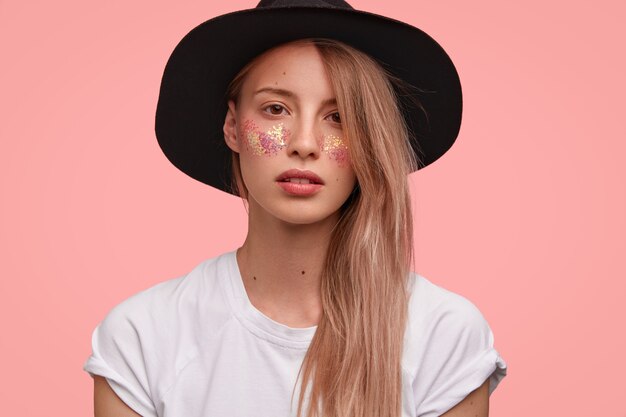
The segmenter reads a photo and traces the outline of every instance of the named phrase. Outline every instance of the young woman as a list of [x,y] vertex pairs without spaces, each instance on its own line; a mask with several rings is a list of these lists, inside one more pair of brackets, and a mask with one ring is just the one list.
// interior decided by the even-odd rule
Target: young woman
[[206,260],[185,275],[158,284],[119,303],[93,332],[93,352],[83,367],[95,378],[95,416],[217,417],[280,416],[314,417],[488,416],[488,397],[506,374],[506,364],[495,349],[492,331],[478,309],[467,299],[432,283],[412,270],[412,221],[407,175],[439,158],[452,144],[459,130],[461,107],[460,85],[453,66],[441,48],[423,32],[400,22],[352,9],[346,2],[261,2],[256,8],[211,19],[188,34],[173,53],[164,74],[157,112],[157,137],[164,152],[174,164],[195,179],[243,198],[248,211],[248,235],[239,249]]

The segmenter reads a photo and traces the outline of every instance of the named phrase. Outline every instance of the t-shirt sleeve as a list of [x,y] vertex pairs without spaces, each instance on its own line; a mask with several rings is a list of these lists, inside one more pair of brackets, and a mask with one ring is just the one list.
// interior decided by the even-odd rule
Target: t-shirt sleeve
[[428,330],[422,365],[413,383],[413,389],[425,391],[424,400],[418,405],[416,416],[421,417],[439,417],[459,403],[469,394],[489,379],[489,396],[506,374],[507,365],[494,347],[494,336],[488,323],[477,307],[467,299],[457,294],[450,293],[450,298],[436,307]]
[[92,353],[84,364],[83,369],[92,376],[97,375],[105,377],[114,392],[133,410],[144,417],[158,417],[152,398],[150,384],[148,379],[149,371],[146,367],[146,358],[142,347],[150,343],[142,333],[140,322],[136,314],[130,314],[130,303],[128,300],[113,308],[105,318],[95,329],[92,334]]

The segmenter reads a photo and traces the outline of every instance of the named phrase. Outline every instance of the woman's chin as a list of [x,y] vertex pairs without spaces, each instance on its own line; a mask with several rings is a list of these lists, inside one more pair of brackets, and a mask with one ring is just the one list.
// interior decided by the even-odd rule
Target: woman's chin
[[295,212],[291,211],[287,213],[275,213],[274,216],[277,220],[283,223],[302,226],[309,225],[316,225],[322,223],[328,222],[334,213],[306,212]]
[[335,224],[339,218],[340,202],[329,202],[322,199],[306,198],[297,198],[285,200],[278,198],[267,198],[257,199],[252,195],[248,196],[250,221],[255,222],[259,222],[266,225],[276,224],[295,225],[303,226],[308,225],[314,225]]
[[318,207],[308,207],[301,205],[296,205],[290,204],[283,207],[267,207],[257,206],[257,211],[259,208],[261,212],[258,216],[251,215],[251,219],[258,219],[265,223],[273,223],[298,226],[315,225],[321,225],[327,223],[335,224],[339,217],[339,211],[323,210]]

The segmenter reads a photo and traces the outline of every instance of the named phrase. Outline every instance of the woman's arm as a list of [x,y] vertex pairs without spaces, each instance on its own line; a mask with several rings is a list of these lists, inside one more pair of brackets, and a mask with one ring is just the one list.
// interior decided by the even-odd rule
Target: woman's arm
[[94,417],[143,417],[139,414],[138,414],[129,407],[117,396],[104,377],[95,375],[94,378]]
[[481,386],[473,391],[459,403],[447,412],[440,417],[488,417],[489,413],[489,377]]

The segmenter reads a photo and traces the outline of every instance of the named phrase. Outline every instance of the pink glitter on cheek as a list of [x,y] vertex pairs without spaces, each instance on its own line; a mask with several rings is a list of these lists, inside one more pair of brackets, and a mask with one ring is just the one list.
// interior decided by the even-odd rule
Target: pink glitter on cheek
[[327,153],[327,155],[338,163],[340,167],[344,167],[348,165],[349,161],[349,156],[348,147],[340,137],[333,135],[324,135],[322,150]]
[[244,136],[246,147],[252,154],[260,156],[262,155],[271,156],[275,155],[286,146],[290,131],[285,129],[283,123],[274,126],[266,132],[261,131],[253,120],[247,119],[244,123]]

